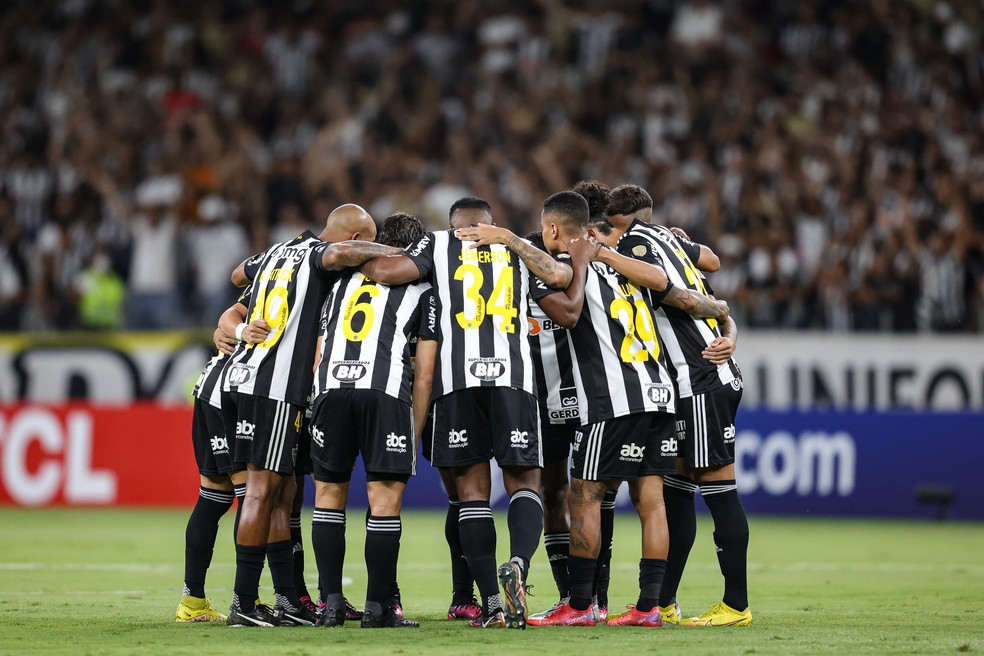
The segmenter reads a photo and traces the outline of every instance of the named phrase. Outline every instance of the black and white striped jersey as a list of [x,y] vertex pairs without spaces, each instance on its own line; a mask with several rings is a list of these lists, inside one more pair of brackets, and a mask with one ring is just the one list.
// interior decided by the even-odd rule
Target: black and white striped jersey
[[[193,392],[194,397],[202,400],[217,408],[221,409],[221,377],[223,368],[229,357],[223,353],[218,351],[205,366],[196,383]],[[251,287],[245,287],[236,302],[248,307],[251,296]]]
[[376,390],[406,402],[410,401],[412,382],[412,360],[411,341],[416,337],[421,317],[421,304],[431,287],[426,283],[411,284],[392,287],[376,283],[357,271],[346,274],[334,284],[324,304],[321,325],[322,344],[320,361],[315,377],[314,398],[328,390],[350,388]]
[[321,241],[309,230],[294,239],[277,244],[246,261],[246,274],[253,282],[247,322],[263,318],[271,328],[266,341],[254,345],[241,342],[223,371],[223,390],[265,397],[305,407],[313,382],[313,369],[322,308],[326,295],[339,274],[324,270],[322,256],[329,243]]
[[569,332],[575,356],[573,367],[578,393],[582,426],[626,415],[647,412],[675,412],[675,398],[672,379],[667,369],[653,317],[649,296],[605,264],[594,262],[589,265],[586,276],[584,305],[578,323]]
[[483,246],[474,250],[448,230],[426,234],[408,248],[407,254],[419,268],[421,282],[430,282],[434,291],[438,327],[436,332],[441,336],[433,390],[433,399],[470,387],[512,387],[536,394],[528,336],[529,294],[536,298],[551,292],[532,275],[520,258],[503,245]]
[[[680,397],[685,398],[731,384],[741,376],[733,360],[717,366],[701,356],[703,349],[722,334],[715,319],[695,319],[681,309],[662,305],[655,312],[656,324],[666,350]],[[646,224],[636,220],[620,239],[617,250],[624,255],[657,263],[665,270],[672,286],[698,291],[706,295],[713,293],[696,264],[700,254],[700,246],[676,235],[664,226]]]
[[548,317],[536,303],[530,305],[530,343],[539,401],[541,409],[541,417],[546,416],[551,424],[565,424],[580,425],[580,410],[573,366],[574,354],[569,340],[568,330]]

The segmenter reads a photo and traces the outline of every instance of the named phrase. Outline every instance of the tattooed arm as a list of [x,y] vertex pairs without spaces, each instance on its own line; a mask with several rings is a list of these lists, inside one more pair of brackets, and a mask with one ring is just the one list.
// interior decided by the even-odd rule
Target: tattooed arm
[[360,265],[374,258],[392,255],[403,255],[403,250],[398,248],[367,241],[357,240],[351,240],[329,244],[322,253],[322,264],[327,271],[335,271]]
[[673,287],[662,301],[662,304],[678,308],[697,318],[712,318],[721,320],[729,316],[729,307],[725,301],[712,299],[696,291],[678,287]]
[[552,256],[520,238],[507,229],[487,224],[482,224],[459,229],[455,235],[463,241],[474,241],[470,248],[476,248],[484,245],[497,244],[505,245],[523,260],[530,272],[549,286],[556,289],[566,289],[570,283],[573,275],[572,268],[566,264],[555,260]]

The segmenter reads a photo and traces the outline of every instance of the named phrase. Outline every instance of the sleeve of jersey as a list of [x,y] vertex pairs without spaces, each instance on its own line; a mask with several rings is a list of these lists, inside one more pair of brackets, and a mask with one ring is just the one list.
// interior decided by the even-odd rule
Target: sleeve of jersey
[[624,256],[642,261],[662,267],[662,262],[659,256],[654,250],[648,240],[638,235],[626,235],[619,241],[616,249],[618,253]]
[[421,298],[419,306],[419,318],[417,334],[420,339],[434,340],[438,340],[437,309],[437,303],[433,290],[429,290]]
[[323,261],[323,256],[326,250],[331,244],[327,241],[316,245],[311,249],[310,258],[310,263],[315,273],[324,279],[334,279],[339,272],[326,270]]
[[237,300],[237,303],[241,304],[247,307],[249,306],[252,293],[252,285],[247,285],[242,291]]
[[681,246],[682,249],[687,256],[695,266],[700,256],[701,248],[700,244],[691,241],[678,235],[676,237]]
[[245,261],[244,266],[244,272],[247,278],[251,281],[255,279],[264,258],[265,252],[262,252],[254,255]]
[[433,269],[434,259],[434,237],[433,233],[426,233],[414,243],[407,247],[406,252],[406,256],[410,258],[418,268],[421,282],[428,280]]

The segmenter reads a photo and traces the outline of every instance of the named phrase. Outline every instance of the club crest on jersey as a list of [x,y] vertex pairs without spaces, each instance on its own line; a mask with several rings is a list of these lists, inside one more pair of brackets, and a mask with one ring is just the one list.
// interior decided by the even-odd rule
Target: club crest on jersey
[[244,384],[250,380],[252,373],[252,365],[237,363],[230,367],[227,377],[230,385],[235,386],[239,386]]
[[472,376],[484,381],[491,381],[497,379],[505,373],[505,361],[501,358],[478,358],[470,360],[469,370]]
[[331,375],[337,380],[344,382],[354,382],[364,377],[368,370],[368,362],[360,361],[342,361],[335,365],[331,371]]
[[632,254],[637,257],[641,257],[646,255],[649,249],[644,245],[640,244],[632,247]]
[[672,388],[670,385],[662,384],[651,384],[647,390],[647,396],[652,403],[659,405],[667,405],[672,401],[673,395]]

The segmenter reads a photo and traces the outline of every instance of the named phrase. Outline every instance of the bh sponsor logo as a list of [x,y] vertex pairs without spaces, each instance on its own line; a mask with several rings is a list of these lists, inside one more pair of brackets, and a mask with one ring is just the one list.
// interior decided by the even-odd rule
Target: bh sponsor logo
[[213,436],[210,440],[210,444],[213,454],[228,454],[229,450],[228,439],[224,436]]
[[644,446],[640,446],[634,443],[630,443],[622,446],[620,453],[620,460],[637,463],[641,463],[646,447]]
[[236,438],[244,440],[252,440],[255,433],[255,425],[245,420],[241,420],[237,422],[236,429]]
[[463,448],[468,446],[467,429],[462,430],[450,430],[448,437],[448,442],[449,448]]
[[516,448],[525,449],[529,445],[528,432],[516,429],[511,431],[510,438],[511,447]]
[[647,393],[649,400],[653,403],[659,405],[667,405],[671,403],[673,396],[672,387],[664,384],[655,384],[649,386]]
[[324,432],[315,426],[311,425],[310,430],[312,440],[316,445],[323,448],[324,446]]
[[230,367],[227,378],[228,381],[231,386],[239,386],[244,384],[249,381],[252,373],[252,365],[236,364]]
[[481,358],[483,359],[473,360],[470,366],[469,370],[472,376],[484,381],[491,381],[497,379],[505,373],[505,367],[504,360],[491,358]]
[[334,366],[332,370],[332,376],[337,380],[344,382],[354,382],[364,377],[368,370],[368,362],[344,361]]
[[820,431],[805,431],[797,435],[781,429],[764,435],[752,430],[742,430],[735,442],[736,459],[735,466],[737,483],[740,490],[747,494],[760,491],[768,495],[779,496],[794,492],[800,496],[812,495],[845,497],[851,495],[855,488],[857,463],[855,439],[844,430],[831,433]]
[[386,436],[386,451],[396,453],[406,453],[407,449],[407,436],[394,434],[396,432],[392,432]]

